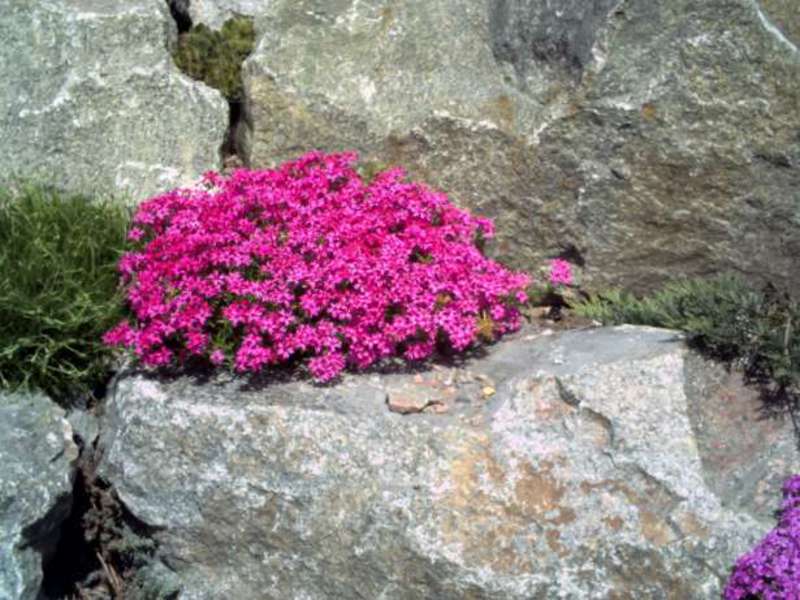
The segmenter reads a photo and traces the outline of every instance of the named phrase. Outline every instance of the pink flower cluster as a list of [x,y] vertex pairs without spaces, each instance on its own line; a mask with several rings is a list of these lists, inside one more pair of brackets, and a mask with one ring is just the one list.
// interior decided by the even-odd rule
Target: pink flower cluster
[[783,501],[779,513],[780,517],[777,526],[766,535],[755,548],[738,559],[723,593],[723,600],[800,600],[800,475],[794,475],[783,484]]
[[132,316],[104,335],[106,344],[128,347],[148,366],[178,364],[195,355],[216,365],[230,364],[239,372],[253,372],[295,359],[308,359],[308,368],[317,380],[331,380],[346,367],[364,368],[386,357],[400,355],[413,361],[430,357],[442,342],[460,352],[473,344],[489,325],[489,337],[495,338],[520,326],[519,304],[526,300],[527,274],[511,272],[482,255],[474,241],[493,236],[493,223],[454,207],[445,195],[405,181],[402,169],[388,170],[366,185],[353,168],[357,155],[313,152],[271,171],[238,170],[226,179],[214,173],[205,174],[205,189],[173,191],[142,203],[129,236],[139,249],[126,253],[119,265]]
[[573,282],[573,277],[570,263],[562,259],[552,259],[550,262],[550,282],[553,286],[564,285],[571,285]]

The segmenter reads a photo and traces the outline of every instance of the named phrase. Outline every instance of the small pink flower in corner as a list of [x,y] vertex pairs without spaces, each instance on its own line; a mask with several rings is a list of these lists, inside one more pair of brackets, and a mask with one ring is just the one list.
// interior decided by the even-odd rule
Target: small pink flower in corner
[[224,362],[225,358],[224,351],[217,349],[212,352],[210,356],[211,361],[215,366],[219,366]]
[[570,263],[562,259],[557,258],[550,261],[550,282],[553,286],[566,285],[571,285],[573,282],[573,278],[572,269]]

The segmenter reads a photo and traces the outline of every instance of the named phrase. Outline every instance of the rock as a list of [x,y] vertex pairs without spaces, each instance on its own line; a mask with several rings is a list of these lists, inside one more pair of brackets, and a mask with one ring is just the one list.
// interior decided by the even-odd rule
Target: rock
[[238,16],[247,16],[252,17],[260,13],[263,9],[265,4],[264,0],[191,0],[188,9],[193,24],[203,24],[215,30],[221,29],[225,21]]
[[261,36],[257,49],[245,65],[246,111],[250,130],[243,143],[251,165],[261,166],[298,155],[313,146],[331,150],[355,148],[376,164],[403,164],[413,176],[448,192],[456,202],[496,219],[499,236],[492,253],[513,266],[535,271],[543,259],[574,247],[585,266],[585,284],[595,288],[615,283],[644,292],[677,275],[703,275],[730,268],[760,282],[768,278],[800,292],[796,258],[800,253],[800,70],[799,32],[795,3],[780,0],[720,0],[715,2],[623,3],[613,0],[550,2],[527,0],[418,2],[275,0],[262,9],[255,24]]
[[164,0],[133,0],[129,2],[101,2],[97,0],[6,0],[0,4],[0,37],[4,40],[0,54],[0,130],[4,151],[0,157],[0,171],[6,176],[17,174],[70,188],[131,195],[133,201],[193,181],[206,170],[221,168],[220,150],[228,123],[228,105],[218,92],[183,75],[174,64],[168,50],[178,34]]
[[390,411],[401,414],[411,414],[426,411],[438,413],[446,413],[455,393],[455,387],[442,387],[438,385],[424,382],[405,382],[398,386],[391,386],[387,389],[386,398],[387,407]]
[[42,566],[55,550],[61,525],[69,514],[72,504],[72,490],[78,450],[72,439],[72,430],[65,418],[64,411],[41,394],[13,394],[2,392],[0,396],[0,597],[4,600],[38,600],[42,581]]
[[70,425],[74,434],[80,438],[81,444],[85,447],[92,447],[99,434],[99,420],[92,410],[79,408],[76,407],[67,413],[66,418]]
[[[307,381],[161,380],[133,371],[122,376],[106,408],[99,445],[104,455],[99,469],[134,516],[155,529],[159,560],[174,570],[183,587],[182,598],[482,598],[711,598],[718,594],[734,560],[771,528],[781,481],[800,467],[788,422],[757,428],[754,398],[734,396],[723,369],[689,352],[674,331],[621,327],[540,336],[521,333],[456,366],[423,373],[348,375],[336,385],[318,387]],[[455,402],[448,414],[393,414],[385,404],[387,390],[422,385],[434,377],[468,393],[470,400]],[[494,381],[495,395],[484,399],[479,381]],[[770,458],[739,450],[760,450],[778,443]],[[717,439],[722,432],[739,440]]]

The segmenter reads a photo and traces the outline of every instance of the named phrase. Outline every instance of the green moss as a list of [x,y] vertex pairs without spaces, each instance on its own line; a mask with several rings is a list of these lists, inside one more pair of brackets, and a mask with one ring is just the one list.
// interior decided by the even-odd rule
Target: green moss
[[769,287],[758,291],[736,276],[723,275],[709,279],[689,279],[672,282],[655,294],[641,298],[617,290],[595,295],[574,307],[578,314],[608,324],[630,323],[681,330],[687,333],[690,343],[714,357],[739,363],[751,379],[762,382],[776,384],[781,391],[800,392],[800,304],[784,293],[780,293]]
[[101,341],[102,334],[121,318],[122,304],[118,289],[117,261],[123,251],[130,216],[128,209],[110,199],[99,200],[76,194],[65,194],[51,187],[26,183],[12,189],[0,188],[0,386],[11,388],[39,388],[63,403],[75,395],[89,392],[107,376],[112,357]]
[[221,30],[215,31],[202,24],[193,27],[186,34],[182,34],[178,45],[173,56],[177,66],[189,76],[217,89],[231,102],[240,102],[243,97],[243,86],[241,73],[242,63],[255,47],[255,32],[252,17],[236,17],[225,22]]
[[367,184],[371,183],[379,174],[389,169],[392,166],[383,161],[371,159],[369,160],[362,160],[357,164],[356,169],[362,180]]

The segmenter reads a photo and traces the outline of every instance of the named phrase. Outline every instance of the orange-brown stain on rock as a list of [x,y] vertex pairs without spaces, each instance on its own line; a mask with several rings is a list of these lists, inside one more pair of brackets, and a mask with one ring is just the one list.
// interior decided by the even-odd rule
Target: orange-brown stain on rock
[[575,521],[576,517],[574,510],[561,504],[567,489],[552,476],[552,463],[544,461],[537,472],[528,462],[521,466],[521,476],[515,486],[515,492],[517,503],[521,508],[524,514],[533,518],[542,519],[557,525],[565,525]]
[[515,102],[508,95],[501,95],[484,104],[483,108],[489,118],[495,121],[497,125],[504,129],[512,129],[516,119],[516,109]]
[[390,6],[384,6],[380,11],[381,27],[381,31],[383,35],[388,34],[395,22],[395,16]]
[[580,185],[579,181],[573,178],[561,178],[559,182],[559,186],[562,190],[569,191],[574,191],[579,189]]
[[555,529],[549,529],[546,533],[546,540],[550,550],[562,558],[566,557],[569,553],[566,547],[561,543],[560,539],[561,535],[559,531]]
[[695,514],[688,512],[683,512],[674,517],[675,522],[679,528],[683,535],[696,537],[702,539],[707,539],[710,535],[710,530],[700,520]]
[[654,103],[649,102],[644,104],[643,104],[640,110],[640,114],[645,121],[653,121],[657,116],[657,109]]
[[517,482],[511,487],[512,478],[492,454],[488,437],[482,434],[462,443],[461,452],[451,464],[449,476],[451,490],[441,499],[445,512],[441,528],[444,544],[458,545],[466,562],[501,573],[516,574],[537,569],[537,550],[545,544],[556,553],[568,552],[560,540],[560,532],[543,534],[540,525],[547,524],[562,526],[574,521],[576,516],[573,510],[560,504],[566,495],[566,489],[551,475],[552,463],[543,464],[538,471],[528,464],[522,465]]
[[622,527],[624,523],[623,519],[617,515],[612,517],[604,517],[603,520],[609,527],[615,531],[619,531]]
[[[674,507],[674,502],[654,483],[645,479],[641,494],[620,480],[604,480],[593,483],[583,481],[579,486],[582,492],[587,495],[600,490],[623,496],[628,504],[638,509],[638,522],[639,532],[645,540],[657,547],[667,544],[675,540],[677,536],[668,519],[671,512]],[[618,522],[620,528],[626,524],[620,518]]]
[[453,491],[448,497],[449,502],[453,503],[455,507],[461,508],[479,503],[492,502],[481,488],[480,476],[482,472],[486,474],[491,483],[501,485],[505,478],[505,473],[502,468],[491,455],[488,449],[489,440],[487,436],[481,435],[476,438],[458,457],[451,465],[450,474],[450,480],[453,485]]
[[667,522],[663,518],[648,510],[640,510],[639,514],[640,526],[640,530],[644,538],[657,547],[663,546],[675,540],[676,536]]

